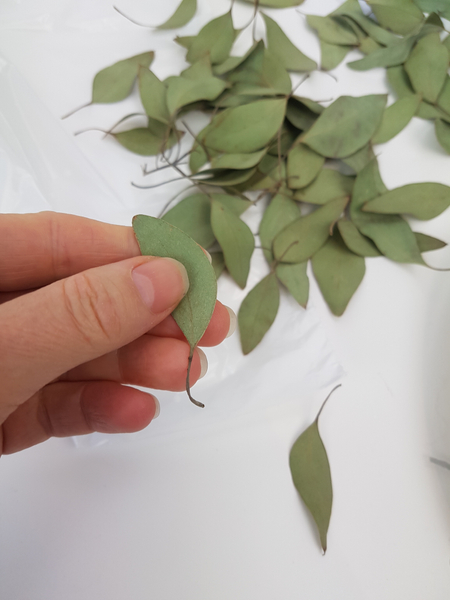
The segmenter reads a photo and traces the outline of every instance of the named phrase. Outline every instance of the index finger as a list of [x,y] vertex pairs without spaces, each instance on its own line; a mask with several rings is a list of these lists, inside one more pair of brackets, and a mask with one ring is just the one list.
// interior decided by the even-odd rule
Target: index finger
[[140,255],[140,251],[131,227],[112,225],[81,217],[53,212],[44,212],[33,214],[5,214],[0,216],[0,292],[10,292],[43,286],[90,268],[104,265]]

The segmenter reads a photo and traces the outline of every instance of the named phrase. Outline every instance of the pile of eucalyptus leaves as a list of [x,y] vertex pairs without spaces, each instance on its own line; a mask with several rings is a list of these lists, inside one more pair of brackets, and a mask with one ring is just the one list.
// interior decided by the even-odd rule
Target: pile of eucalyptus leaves
[[[137,79],[140,99],[147,121],[147,126],[106,132],[125,148],[141,156],[156,156],[187,182],[189,192],[158,219],[138,216],[133,225],[142,253],[157,254],[159,249],[148,243],[153,233],[164,228],[166,239],[173,237],[160,252],[179,259],[183,244],[195,258],[197,243],[210,251],[214,264],[196,257],[190,269],[191,290],[179,312],[177,320],[193,351],[209,321],[215,301],[215,280],[226,270],[239,287],[245,289],[255,246],[264,253],[271,271],[247,295],[239,309],[238,320],[243,353],[248,354],[259,344],[274,321],[279,307],[280,289],[285,288],[302,308],[307,305],[309,291],[308,262],[332,314],[342,315],[365,275],[365,258],[382,256],[394,261],[428,266],[422,254],[447,245],[434,237],[412,231],[405,215],[425,220],[434,218],[450,206],[450,187],[433,182],[410,184],[388,191],[381,178],[372,145],[385,143],[398,134],[414,116],[435,120],[437,138],[445,150],[450,152],[450,38],[440,17],[450,19],[450,0],[370,0],[371,15],[364,14],[358,0],[348,0],[327,17],[307,15],[307,21],[320,37],[322,71],[335,68],[354,47],[366,56],[347,65],[356,71],[385,66],[388,80],[399,99],[387,107],[387,95],[341,96],[326,107],[292,90],[290,71],[307,75],[320,67],[288,38],[275,20],[266,15],[260,7],[285,8],[300,5],[303,0],[266,0],[255,3],[251,27],[258,18],[265,23],[265,40],[256,40],[241,57],[232,55],[233,44],[242,31],[235,28],[231,10],[206,24],[196,35],[176,38],[190,66],[178,75],[162,81],[150,69],[154,55],[152,51],[128,58],[100,71],[94,78],[91,104],[118,102],[129,96]],[[318,432],[318,418],[298,439],[291,452],[291,469],[295,484],[317,523],[324,551],[332,503],[332,489],[328,458]],[[184,0],[161,29],[180,28],[191,20],[197,9],[196,0]],[[256,237],[240,216],[258,201],[266,204]],[[209,124],[195,134],[185,120],[191,111],[202,111],[209,116]],[[186,317],[199,302],[206,285],[210,291],[199,324]],[[181,153],[181,141],[187,137],[193,138],[189,152]],[[121,119],[121,127],[134,113]],[[187,389],[190,396],[188,367]]]

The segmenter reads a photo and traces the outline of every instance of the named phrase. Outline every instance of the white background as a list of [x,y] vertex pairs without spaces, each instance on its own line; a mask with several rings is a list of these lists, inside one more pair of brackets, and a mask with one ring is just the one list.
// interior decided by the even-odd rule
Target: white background
[[[306,313],[285,298],[273,329],[255,353],[243,359],[236,336],[217,350],[207,350],[211,370],[195,391],[208,406],[203,412],[190,405],[183,394],[162,394],[162,416],[143,433],[133,436],[94,436],[77,441],[58,439],[0,461],[0,597],[4,600],[142,600],[150,598],[161,600],[299,600],[441,600],[449,598],[450,472],[429,463],[430,456],[450,461],[450,274],[376,258],[367,260],[367,275],[342,318],[332,317],[311,277],[311,302]],[[145,192],[131,188],[129,181],[139,181],[141,161],[95,131],[73,138],[72,133],[88,127],[106,128],[137,107],[136,95],[119,105],[90,107],[61,122],[59,117],[89,100],[92,78],[98,70],[116,61],[151,49],[157,50],[153,68],[161,78],[181,71],[184,51],[171,42],[175,32],[159,32],[135,26],[118,15],[107,0],[3,0],[0,10],[0,209],[5,212],[53,209],[127,225],[139,211],[156,215],[178,186]],[[315,531],[292,485],[287,457],[293,441],[314,418],[331,385],[342,382],[321,418],[321,432],[330,456],[335,494],[327,555],[322,558]],[[450,158],[438,147],[431,123],[416,119],[395,139],[376,149],[383,178],[389,189],[410,182],[437,181],[450,185]],[[334,71],[338,81],[316,72],[300,92],[316,100],[388,91],[383,70],[355,73],[343,65]],[[269,12],[304,52],[319,61],[318,42],[296,9]],[[147,24],[165,20],[177,2],[122,0],[118,7]],[[201,25],[229,8],[228,2],[199,0],[198,16],[181,33],[185,35],[196,33]],[[413,228],[450,241],[450,213],[428,223],[413,223]],[[306,1],[300,11],[325,15],[340,4],[336,0]],[[225,278],[218,297],[237,309],[242,295]],[[431,264],[450,267],[450,250],[427,255]],[[235,24],[241,26],[251,14],[251,6],[236,5]],[[250,286],[255,284],[264,267],[256,254]]]

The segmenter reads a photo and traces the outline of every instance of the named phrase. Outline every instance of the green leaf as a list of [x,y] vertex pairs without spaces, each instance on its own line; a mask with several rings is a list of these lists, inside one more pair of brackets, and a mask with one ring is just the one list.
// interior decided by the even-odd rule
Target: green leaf
[[347,46],[343,45],[331,44],[323,40],[319,40],[320,44],[321,56],[321,69],[327,71],[332,70],[338,66],[343,60],[345,58],[349,51],[353,49],[353,46]]
[[365,204],[362,210],[368,212],[387,214],[408,214],[420,220],[428,220],[434,218],[440,214],[450,206],[450,187],[439,183],[417,183],[405,185],[389,191]]
[[291,97],[288,101],[286,112],[286,117],[288,121],[298,129],[306,131],[314,124],[318,116],[324,109],[318,104],[321,110],[319,114],[316,110],[312,110],[305,102],[305,99],[301,99],[296,97]]
[[450,20],[450,6],[447,0],[414,0],[416,5],[424,12],[429,13],[439,13],[445,18]]
[[348,197],[333,200],[306,216],[301,217],[286,227],[274,238],[273,249],[275,257],[279,262],[294,263],[304,262],[314,254],[324,245],[331,234],[332,227],[341,216],[348,202]]
[[366,37],[365,39],[360,42],[359,49],[362,52],[367,55],[373,53],[383,47],[369,37]]
[[[304,0],[260,0],[259,3],[260,6],[263,6],[275,8],[286,8],[294,6],[298,6],[304,2]],[[254,5],[256,0],[241,0]]]
[[222,252],[213,252],[215,253],[211,253],[212,264],[216,277],[216,279],[219,279],[220,275],[221,275],[225,268],[225,266],[224,257]]
[[450,76],[446,76],[445,82],[437,100],[438,107],[448,114],[450,118]]
[[187,61],[192,64],[198,61],[206,55],[209,55],[211,64],[219,64],[224,62],[228,57],[235,38],[235,33],[232,20],[231,11],[206,24],[195,38],[191,41],[186,57]]
[[104,69],[97,73],[94,79],[92,93],[92,103],[112,103],[120,101],[126,98],[131,92],[139,70],[141,66],[148,68],[152,62],[154,57],[154,52],[151,51],[122,60]]
[[279,280],[287,289],[300,306],[306,308],[309,295],[309,279],[307,273],[307,261],[302,263],[288,264],[278,264],[275,271]]
[[257,152],[246,154],[225,154],[212,158],[211,163],[212,168],[237,169],[248,169],[257,165],[268,151],[264,148],[263,150]]
[[180,28],[187,24],[193,17],[197,9],[197,0],[182,0],[180,4],[176,10],[170,18],[162,24],[158,26],[158,29],[173,29]]
[[389,107],[385,109],[381,123],[379,128],[376,132],[372,139],[372,144],[381,144],[390,140],[403,130],[410,121],[417,111],[422,98],[418,95],[409,95],[400,99]]
[[250,261],[254,248],[254,238],[253,234],[247,225],[242,221],[224,204],[216,199],[213,199],[212,203],[211,218],[211,225],[215,236],[223,252],[226,267],[231,276],[242,289],[246,286],[247,279],[250,267]]
[[296,192],[294,198],[296,200],[318,205],[322,205],[327,203],[331,200],[339,197],[350,196],[353,188],[354,178],[349,176],[344,175],[333,169],[324,168],[310,185]]
[[421,253],[435,250],[440,249],[448,245],[447,243],[440,240],[431,236],[418,232],[414,232],[419,249]]
[[398,38],[392,33],[381,27],[374,21],[368,17],[365,16],[361,11],[351,10],[339,13],[347,16],[358,24],[367,34],[374,41],[384,46],[388,46],[398,42]]
[[163,123],[168,124],[170,120],[170,116],[167,106],[167,89],[164,83],[162,83],[154,73],[146,68],[140,67],[138,75],[139,90],[141,101],[145,111],[148,116]]
[[182,230],[204,248],[208,248],[215,243],[215,237],[211,227],[211,202],[209,197],[205,194],[194,194],[185,198],[163,216],[162,219]]
[[177,36],[174,40],[176,43],[185,48],[189,50],[189,49],[193,42],[196,37],[197,36]]
[[381,254],[371,240],[362,235],[352,221],[342,219],[337,222],[337,226],[344,242],[348,249],[359,256],[368,257],[373,257],[380,256]]
[[375,156],[373,149],[370,143],[364,146],[356,152],[349,156],[342,159],[342,162],[353,169],[357,173],[363,169]]
[[220,202],[228,208],[232,212],[239,217],[242,214],[253,204],[250,200],[246,200],[240,197],[227,194],[219,194],[215,193],[210,195],[211,200],[215,199]]
[[302,141],[318,153],[331,158],[340,158],[349,156],[367,144],[380,125],[387,97],[383,95],[370,95],[360,97],[342,96],[325,109],[314,124],[303,137]]
[[208,185],[221,187],[236,186],[246,182],[251,179],[252,175],[256,172],[256,168],[241,170],[221,169],[209,169],[198,172],[195,177],[195,181],[201,182]]
[[380,67],[391,67],[403,64],[407,59],[415,42],[415,38],[404,38],[397,43],[375,51],[362,59],[348,63],[349,67],[355,70],[367,70]]
[[324,157],[318,154],[303,144],[299,143],[290,150],[287,160],[287,168],[288,184],[290,189],[296,189],[303,188],[311,183],[317,176],[321,170],[325,161]]
[[269,205],[265,211],[259,227],[259,235],[262,248],[267,261],[271,264],[273,260],[272,246],[275,236],[290,223],[298,219],[300,215],[299,207],[296,202],[284,194],[280,193],[273,197]]
[[196,144],[192,149],[189,158],[189,168],[192,174],[196,174],[205,164],[209,162],[209,158],[203,146]]
[[318,425],[320,415],[329,397],[328,395],[313,424],[306,429],[295,442],[291,450],[289,460],[291,473],[294,485],[317,525],[322,549],[325,553],[327,549],[327,534],[331,517],[333,494],[330,467],[325,447],[320,436]]
[[277,57],[287,70],[302,72],[310,72],[317,68],[316,62],[304,55],[290,40],[276,22],[263,13],[263,16],[266,26],[268,50]]
[[358,38],[346,22],[338,17],[307,15],[307,22],[309,26],[316,30],[320,39],[330,44],[343,45],[347,46],[349,45],[354,46],[358,44]]
[[414,94],[414,91],[411,85],[408,75],[404,69],[403,65],[387,68],[386,73],[387,73],[388,81],[395,94],[400,98],[406,97],[406,96]]
[[212,75],[199,79],[181,75],[176,77],[171,77],[168,82],[167,93],[167,104],[170,114],[174,114],[181,108],[195,102],[202,100],[213,100],[221,94],[227,86],[226,82],[220,79],[214,77]]
[[436,102],[446,80],[449,63],[448,50],[441,44],[439,34],[431,34],[419,40],[404,65],[405,69],[409,76],[412,86],[416,92],[422,95],[423,99],[433,104]]
[[345,245],[337,230],[334,234],[318,252],[314,254],[311,260],[314,274],[322,294],[330,309],[335,316],[342,316],[350,300],[362,281],[365,273],[365,263],[364,258],[353,253]]
[[446,152],[450,154],[450,125],[442,120],[438,119],[435,122],[435,131],[437,139],[439,143]]
[[419,25],[423,22],[424,17],[420,9],[414,4],[412,0],[370,0],[368,2],[381,26],[394,32],[402,35],[406,35],[417,29]]
[[230,154],[249,153],[255,152],[265,147],[275,137],[283,122],[286,108],[286,99],[262,100],[246,105],[226,109],[214,117],[203,140],[207,147]]
[[[164,134],[155,134],[150,128],[138,128],[126,131],[111,134],[122,146],[136,154],[144,156],[154,156],[162,153],[176,144],[178,140],[174,132],[168,127],[164,127]],[[178,132],[181,137],[182,132]]]
[[270,273],[251,290],[243,301],[239,310],[238,319],[242,349],[244,355],[249,354],[261,341],[273,323],[277,314],[279,306],[279,290],[276,277],[274,273]]

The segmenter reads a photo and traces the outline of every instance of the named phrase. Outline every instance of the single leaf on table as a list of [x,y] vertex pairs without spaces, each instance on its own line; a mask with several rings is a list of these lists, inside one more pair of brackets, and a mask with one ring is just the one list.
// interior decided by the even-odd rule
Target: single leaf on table
[[185,336],[190,348],[186,380],[186,390],[192,402],[199,406],[205,406],[193,399],[190,392],[189,375],[194,350],[204,333],[210,321],[215,307],[217,292],[217,285],[214,270],[201,247],[185,233],[163,220],[143,215],[138,215],[133,218],[133,228],[141,253],[145,255],[174,258],[185,266],[189,280],[189,289],[187,293],[171,314]]
[[215,243],[215,237],[211,227],[211,199],[205,194],[194,194],[187,197],[182,200],[161,218],[182,230],[204,248],[208,248]]
[[271,264],[274,259],[272,251],[272,246],[275,236],[290,223],[296,220],[300,217],[300,212],[297,203],[289,197],[281,192],[273,197],[265,211],[259,227],[259,236],[262,248],[267,261]]
[[262,100],[234,108],[227,109],[213,118],[203,139],[206,146],[216,150],[232,154],[249,153],[255,152],[265,147],[275,137],[283,122],[286,108],[286,99],[271,99],[269,100]]
[[[134,153],[144,156],[155,156],[162,153],[175,145],[178,141],[177,137],[172,129],[166,126],[164,134],[156,133],[148,128],[138,128],[126,131],[111,134],[122,146]],[[179,136],[183,135],[182,132],[178,132]]]
[[211,218],[211,225],[215,236],[223,252],[226,267],[231,276],[242,289],[245,288],[250,267],[250,261],[255,245],[253,233],[245,223],[224,204],[216,199],[213,199],[212,203]]
[[349,67],[355,70],[367,70],[380,67],[391,67],[403,64],[408,57],[414,44],[415,38],[404,38],[397,43],[375,51],[361,59],[348,63]]
[[351,51],[355,46],[347,46],[343,45],[331,44],[322,40],[319,40],[320,44],[321,56],[321,69],[327,71],[333,70],[335,68],[342,62],[350,50]]
[[440,119],[436,119],[435,124],[435,131],[437,139],[439,143],[446,152],[450,154],[450,124]]
[[424,18],[421,10],[416,6],[412,0],[369,0],[369,4],[372,10],[381,26],[394,32],[403,35],[407,35],[415,30],[423,22]]
[[312,213],[298,219],[287,226],[275,237],[273,245],[273,251],[276,259],[281,262],[292,263],[304,262],[314,254],[324,245],[331,234],[332,227],[341,216],[348,202],[348,197],[335,199],[317,209]]
[[445,82],[449,65],[449,56],[447,50],[440,41],[439,33],[428,35],[417,42],[405,64],[404,67],[410,79],[412,86],[417,93],[422,95],[423,99],[433,104],[436,102]]
[[386,214],[408,214],[420,220],[427,220],[435,218],[450,206],[450,187],[439,183],[431,182],[419,183],[405,185],[387,192],[368,202],[363,206],[362,210],[366,212]]
[[263,16],[266,26],[267,40],[268,50],[276,56],[288,71],[309,72],[317,68],[317,63],[305,55],[296,47],[286,35],[278,24],[264,13]]
[[412,94],[404,97],[398,100],[393,104],[385,109],[379,129],[377,130],[372,139],[372,144],[381,144],[390,140],[403,130],[418,110],[421,100],[421,96]]
[[431,236],[418,232],[414,232],[419,249],[421,253],[440,249],[446,247],[447,243]]
[[231,11],[206,24],[192,41],[189,46],[186,59],[191,64],[195,63],[206,55],[209,55],[212,65],[223,63],[228,57],[235,38],[235,33],[231,13]]
[[318,426],[319,418],[326,403],[331,394],[329,394],[322,406],[315,420],[299,437],[295,442],[291,450],[289,460],[291,473],[294,485],[312,516],[317,526],[321,544],[324,554],[327,549],[327,535],[331,516],[333,497],[333,493],[330,467],[326,450],[320,435]]
[[289,292],[302,308],[306,308],[309,295],[309,279],[307,273],[307,261],[302,263],[288,264],[282,263],[278,264],[275,270],[276,275],[281,283],[286,287]]
[[312,150],[306,145],[299,143],[292,148],[289,153],[287,159],[287,167],[288,185],[290,189],[296,189],[303,188],[311,183],[317,176],[322,169],[325,161],[324,157]]
[[316,178],[311,184],[304,188],[296,191],[294,196],[295,200],[306,202],[313,204],[322,205],[327,203],[331,200],[339,197],[350,196],[354,183],[354,177],[344,175],[333,169],[323,168]]
[[342,219],[337,222],[337,226],[343,240],[348,249],[359,256],[368,257],[373,257],[380,256],[381,254],[372,241],[368,238],[362,235],[353,222],[345,219]]
[[273,323],[277,314],[279,306],[279,290],[276,277],[274,273],[270,273],[251,290],[242,302],[238,314],[238,320],[242,350],[245,355],[250,353],[261,341]]
[[330,158],[342,158],[353,154],[367,144],[379,127],[382,117],[387,98],[385,95],[369,95],[360,97],[342,96],[325,109],[312,126],[302,137],[302,141],[318,153]]
[[342,162],[353,169],[357,173],[361,171],[368,163],[372,161],[375,157],[371,143],[364,146],[353,154],[342,159]]
[[154,52],[150,51],[120,61],[104,69],[97,73],[93,81],[92,98],[91,103],[112,103],[120,101],[126,98],[131,92],[140,67],[148,68],[152,62],[154,57]]
[[365,263],[364,258],[350,251],[344,243],[338,231],[335,231],[333,236],[329,238],[326,244],[312,257],[311,261],[314,274],[322,294],[330,309],[335,316],[342,316],[350,300],[362,281],[365,273]]
[[187,24],[193,17],[197,9],[197,0],[182,0],[180,4],[176,10],[169,19],[162,24],[158,26],[158,29],[173,29],[180,28]]
[[239,170],[252,168],[260,162],[268,150],[265,148],[254,153],[244,154],[222,154],[211,159],[211,167],[214,168],[235,169]]
[[338,17],[325,16],[307,15],[307,22],[309,26],[316,30],[320,39],[330,44],[349,46],[356,46],[358,43],[358,38],[349,26],[343,20]]
[[168,124],[170,120],[170,115],[167,106],[167,89],[164,83],[162,83],[154,73],[147,68],[140,67],[138,75],[139,90],[141,101],[145,111],[148,116],[163,123]]
[[225,266],[224,257],[222,252],[215,252],[211,253],[212,264],[216,277],[216,279],[219,279],[220,275],[221,275],[225,268]]

